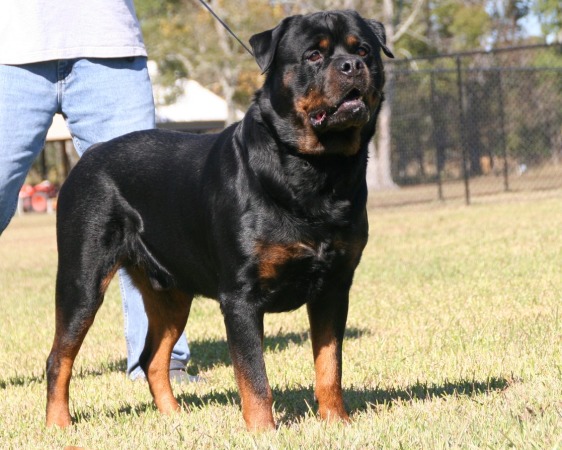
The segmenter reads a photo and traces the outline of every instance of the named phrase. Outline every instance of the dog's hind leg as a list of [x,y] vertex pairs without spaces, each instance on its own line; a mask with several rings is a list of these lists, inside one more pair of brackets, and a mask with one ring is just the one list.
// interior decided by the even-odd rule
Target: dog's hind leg
[[107,287],[117,269],[117,264],[106,264],[104,268],[87,270],[83,267],[79,267],[78,259],[64,257],[64,261],[59,260],[56,289],[56,327],[53,345],[47,361],[46,375],[47,381],[47,403],[46,420],[47,426],[56,425],[63,427],[71,425],[71,418],[69,410],[69,387],[73,364],[77,354],[101,304]]
[[172,350],[184,329],[188,318],[193,296],[175,288],[161,290],[154,285],[144,271],[137,269],[129,269],[130,276],[142,294],[148,319],[148,330],[145,347],[140,357],[140,365],[146,375],[151,393],[160,412],[167,414],[177,411],[181,408],[175,398],[172,391],[169,377],[170,361]]

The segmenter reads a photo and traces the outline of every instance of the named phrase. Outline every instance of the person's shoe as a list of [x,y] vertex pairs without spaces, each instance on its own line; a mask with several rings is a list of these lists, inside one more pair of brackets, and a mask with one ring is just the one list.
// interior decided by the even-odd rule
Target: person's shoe
[[195,383],[205,383],[205,379],[197,375],[191,375],[184,369],[171,369],[169,373],[170,381],[180,384]]
[[[179,361],[172,359],[170,362],[170,368],[169,375],[170,381],[180,384],[195,383],[204,383],[207,381],[203,377],[196,375],[190,375],[186,370],[185,364]],[[146,375],[141,370],[134,379],[134,381],[146,381]]]
[[195,375],[190,375],[186,370],[185,363],[177,360],[171,359],[170,363],[170,367],[169,376],[171,382],[175,382],[181,384],[193,383],[204,382],[203,378],[199,376]]

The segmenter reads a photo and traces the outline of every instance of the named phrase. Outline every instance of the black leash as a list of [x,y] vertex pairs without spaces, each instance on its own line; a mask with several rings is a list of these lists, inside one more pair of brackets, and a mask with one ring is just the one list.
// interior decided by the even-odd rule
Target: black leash
[[237,40],[250,55],[254,56],[252,51],[245,45],[231,29],[213,10],[204,0],[199,0],[202,5],[204,5],[207,10],[214,16],[216,20],[218,20],[225,29]]

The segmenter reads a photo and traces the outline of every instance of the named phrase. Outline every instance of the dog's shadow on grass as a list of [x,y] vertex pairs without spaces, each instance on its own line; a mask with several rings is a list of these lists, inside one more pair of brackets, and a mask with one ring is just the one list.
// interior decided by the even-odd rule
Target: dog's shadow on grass
[[[109,372],[126,372],[127,363],[126,359],[121,359],[116,361],[111,361],[96,369],[83,369],[75,372],[72,377],[76,379],[102,375]],[[42,383],[46,381],[45,372],[41,375],[18,376],[18,375],[5,379],[0,379],[0,390],[8,389],[10,387],[19,387],[26,386],[37,383]]]
[[[509,387],[514,381],[499,377],[493,377],[484,381],[470,380],[462,380],[447,382],[441,385],[433,385],[419,382],[414,385],[398,389],[372,389],[348,388],[343,390],[344,400],[348,411],[351,416],[368,410],[381,408],[390,409],[398,404],[413,403],[417,401],[436,400],[452,396],[461,396],[471,398],[489,395],[494,392],[501,392]],[[305,387],[281,389],[273,389],[273,395],[275,403],[275,410],[280,414],[282,422],[291,422],[296,421],[317,410],[312,384]],[[221,392],[215,392],[201,396],[186,393],[180,394],[177,398],[179,402],[187,406],[202,408],[209,404],[230,405],[235,404],[240,405],[240,398],[237,391],[229,390]]]
[[[429,400],[437,400],[453,396],[461,396],[472,398],[489,395],[506,389],[515,382],[502,377],[491,377],[485,380],[463,379],[450,381],[437,385],[430,382],[421,382],[400,388],[369,388],[353,387],[344,389],[344,400],[351,416],[372,409],[389,409],[401,404]],[[281,423],[292,423],[316,412],[317,408],[314,396],[313,383],[306,386],[273,389],[275,408]],[[232,365],[225,340],[204,340],[189,342],[193,357],[189,369],[197,372],[209,370],[218,365]],[[182,392],[176,398],[185,409],[196,408],[204,408],[210,405],[240,405],[240,394],[234,389],[222,390],[218,387],[210,392],[201,394]],[[281,351],[292,345],[305,345],[309,339],[308,331],[300,333],[286,333],[264,338],[265,351]],[[110,414],[111,416],[138,415],[156,409],[152,402],[138,404],[122,407]],[[346,339],[357,339],[369,331],[355,328],[346,330]],[[109,370],[124,370],[127,361],[123,360],[107,366]],[[90,411],[79,411],[75,421],[88,420]]]
[[[222,340],[210,340],[190,341],[189,345],[192,358],[190,362],[190,368],[197,372],[210,370],[217,365],[222,365],[231,366],[231,361],[228,349],[228,345],[226,341]],[[309,333],[307,331],[298,333],[293,332],[281,333],[274,336],[264,336],[264,351],[269,352],[277,352],[282,351],[291,345],[304,345],[310,340]],[[347,328],[345,334],[345,340],[356,339],[369,332],[367,330],[356,328]]]
[[10,387],[18,387],[25,386],[29,385],[33,383],[39,383],[43,382],[45,378],[44,375],[36,376],[38,375],[24,376],[17,376],[16,376],[5,379],[0,379],[0,390],[6,389]]
[[[223,340],[196,340],[188,342],[192,356],[189,372],[196,372],[207,371],[218,365],[231,365],[227,342]],[[264,337],[264,351],[282,351],[292,344],[300,345],[309,340],[308,332],[295,333],[290,332]],[[101,375],[111,372],[125,372],[127,367],[127,360],[123,358],[117,360],[105,362],[102,366],[94,368],[74,369],[73,378],[77,379]],[[0,390],[6,389],[10,387],[25,386],[35,383],[41,383],[45,381],[45,374],[40,375],[18,375],[4,379],[0,378]],[[357,339],[369,331],[356,328],[348,328],[346,332],[346,339]]]
[[[500,377],[492,377],[485,380],[473,380],[463,379],[444,383],[440,385],[419,382],[414,385],[399,388],[385,389],[381,388],[367,389],[353,387],[344,389],[344,399],[351,416],[373,408],[391,408],[396,404],[457,396],[476,397],[507,389],[515,381]],[[276,410],[280,416],[280,421],[285,423],[297,421],[316,410],[312,384],[295,388],[273,389]],[[231,365],[227,343],[223,340],[190,341],[191,352],[193,356],[190,365],[190,370],[198,372],[209,370],[218,365]],[[227,405],[240,405],[240,397],[236,390],[221,390],[219,385],[215,391],[199,395],[188,393],[182,393],[176,398],[187,408],[202,408],[210,404]],[[281,351],[292,345],[305,345],[309,338],[308,331],[299,333],[284,333],[263,338],[265,351],[276,352]],[[126,359],[109,362],[99,369],[82,371],[74,374],[76,378],[94,376],[110,372],[124,372],[126,368]],[[107,414],[111,416],[136,415],[156,409],[152,401],[139,404],[125,406]],[[0,381],[0,389],[44,382],[44,376],[17,376]],[[346,339],[356,339],[369,332],[363,329],[351,328],[346,330]],[[88,421],[92,416],[92,411],[78,410],[75,415],[75,422]]]
[[[395,389],[360,389],[350,388],[344,389],[344,399],[349,413],[352,419],[354,415],[372,409],[390,409],[398,404],[413,403],[417,401],[437,400],[453,396],[461,396],[472,398],[489,395],[494,392],[501,392],[508,388],[515,381],[500,377],[493,377],[484,381],[472,380],[462,380],[447,382],[440,385],[419,382],[414,385]],[[313,392],[313,386],[283,389],[273,389],[273,395],[275,402],[275,409],[281,424],[296,423],[311,414],[315,414],[317,409]],[[240,398],[237,390],[216,391],[201,395],[182,393],[176,397],[182,406],[184,410],[204,408],[210,405],[235,405],[240,406]],[[123,407],[107,414],[111,417],[119,417],[132,415],[137,416],[149,411],[155,411],[156,407],[151,401]],[[94,412],[81,410],[76,413],[74,422],[89,421],[94,416]]]

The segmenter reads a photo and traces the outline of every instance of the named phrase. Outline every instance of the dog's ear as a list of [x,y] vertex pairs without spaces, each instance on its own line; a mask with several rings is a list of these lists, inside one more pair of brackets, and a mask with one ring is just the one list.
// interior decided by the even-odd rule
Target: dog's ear
[[280,40],[283,35],[284,34],[288,24],[292,17],[289,17],[282,20],[282,22],[274,28],[254,35],[250,39],[250,44],[253,50],[254,56],[263,74],[268,70],[272,63]]
[[393,54],[387,46],[386,43],[386,35],[384,26],[382,23],[375,20],[367,20],[367,22],[377,38],[382,49],[385,55],[390,58],[394,58]]

